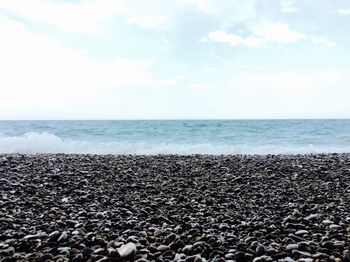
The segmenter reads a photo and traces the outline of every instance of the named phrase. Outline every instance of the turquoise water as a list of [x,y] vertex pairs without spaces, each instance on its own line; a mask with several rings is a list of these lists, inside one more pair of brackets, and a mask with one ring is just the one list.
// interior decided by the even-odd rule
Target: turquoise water
[[288,154],[313,153],[350,152],[350,120],[163,120],[153,120],[137,121],[131,121],[0,121],[0,153],[81,153],[104,154],[271,154],[284,153]]

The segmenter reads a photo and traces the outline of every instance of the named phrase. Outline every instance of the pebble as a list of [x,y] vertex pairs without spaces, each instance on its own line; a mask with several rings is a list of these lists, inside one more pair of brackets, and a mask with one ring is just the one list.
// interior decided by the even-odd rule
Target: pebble
[[341,261],[350,262],[348,230],[350,226],[349,205],[350,154],[238,156],[206,156],[202,155],[186,156],[164,155],[152,156],[46,155],[9,155],[4,158],[0,157],[0,213],[0,256],[2,261],[107,261],[111,262],[130,261],[153,261],[157,262],[176,261],[236,261]]
[[118,248],[118,253],[120,254],[121,258],[129,258],[134,256],[137,250],[136,245],[133,243],[128,243]]
[[255,257],[253,260],[253,262],[271,262],[274,260],[269,256],[264,255],[264,256]]
[[154,232],[154,236],[156,237],[160,237],[163,233],[164,232],[160,229],[156,229]]
[[162,253],[166,251],[170,250],[170,247],[166,245],[162,245],[158,246],[157,250],[160,252],[162,252]]
[[191,253],[193,246],[194,245],[185,245],[187,246],[183,247],[182,252],[186,254],[187,254]]
[[265,254],[266,253],[266,249],[265,246],[261,245],[260,245],[256,247],[256,252],[255,252],[258,257],[259,257]]
[[322,223],[327,226],[328,226],[334,223],[333,222],[333,221],[326,219],[327,220],[323,220]]
[[335,224],[331,224],[330,226],[329,224],[329,228],[332,230],[338,230],[342,228],[341,226]]
[[308,216],[304,218],[307,220],[316,220],[319,216],[319,214],[311,214]]
[[350,251],[348,250],[344,250],[343,254],[344,252],[344,257],[350,260]]
[[279,260],[279,261],[284,262],[293,262],[297,261],[295,260],[290,257],[286,257],[284,258]]
[[292,253],[293,255],[297,255],[297,256],[309,258],[313,256],[308,252],[301,251],[297,250],[293,250]]
[[200,255],[193,255],[195,256],[190,256],[185,259],[186,262],[202,262],[204,261]]
[[67,238],[68,236],[66,231],[63,231],[59,237],[58,236],[57,242],[64,242]]
[[305,235],[309,233],[307,230],[299,230],[295,232],[295,235],[300,236]]
[[289,244],[288,246],[287,244],[286,250],[290,252],[294,250],[297,250],[298,248],[298,244]]
[[248,260],[245,253],[240,251],[239,251],[235,253],[233,259],[238,262],[244,262],[248,261]]
[[230,260],[234,259],[234,254],[230,253],[227,254],[226,253],[224,258],[227,260],[229,260],[232,259]]

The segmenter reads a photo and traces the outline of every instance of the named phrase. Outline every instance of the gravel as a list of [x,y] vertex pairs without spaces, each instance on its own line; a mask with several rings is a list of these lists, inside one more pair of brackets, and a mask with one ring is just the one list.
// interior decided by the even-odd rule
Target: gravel
[[0,155],[0,261],[189,261],[330,261],[350,261],[350,154],[240,156],[215,156],[195,155],[191,156],[161,155],[157,156],[59,155]]

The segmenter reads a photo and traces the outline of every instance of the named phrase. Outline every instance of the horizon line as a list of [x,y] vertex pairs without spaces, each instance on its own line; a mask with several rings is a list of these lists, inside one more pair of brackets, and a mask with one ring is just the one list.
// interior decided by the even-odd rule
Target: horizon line
[[334,117],[336,118],[143,118],[145,119],[139,118],[124,118],[108,119],[110,118],[102,119],[0,119],[0,121],[241,121],[239,120],[245,121],[250,120],[254,121],[265,120],[350,120],[350,116],[349,118],[344,118],[340,117],[338,118]]

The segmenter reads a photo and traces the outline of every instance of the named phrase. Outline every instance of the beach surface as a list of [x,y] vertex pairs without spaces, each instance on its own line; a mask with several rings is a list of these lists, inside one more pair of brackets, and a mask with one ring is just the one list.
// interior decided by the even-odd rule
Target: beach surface
[[0,155],[0,261],[204,261],[350,261],[350,154],[324,154],[323,155],[209,156],[200,155],[186,156],[167,155],[151,156],[73,155]]

